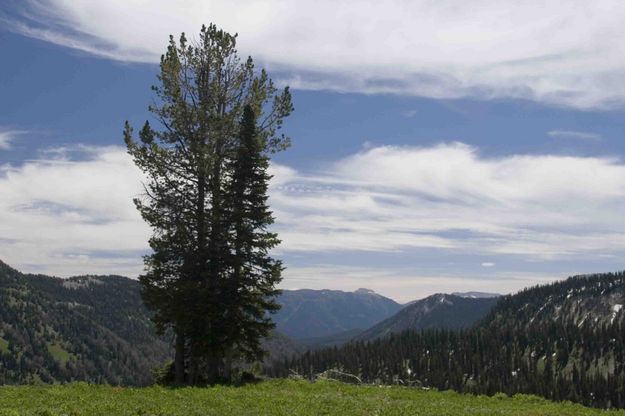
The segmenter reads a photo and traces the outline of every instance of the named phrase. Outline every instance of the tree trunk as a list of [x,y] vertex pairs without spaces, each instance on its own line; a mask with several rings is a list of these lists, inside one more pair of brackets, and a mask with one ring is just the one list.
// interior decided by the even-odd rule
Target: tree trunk
[[189,359],[189,363],[188,380],[187,384],[192,385],[196,385],[198,382],[198,364],[197,359],[194,355],[192,350]]
[[226,354],[226,355],[223,360],[223,377],[225,382],[227,383],[231,383],[232,381],[232,365],[233,363],[232,354]]
[[176,337],[175,348],[174,371],[174,381],[176,385],[183,385],[185,382],[185,339],[183,334],[177,334]]
[[206,371],[207,383],[210,385],[214,385],[218,380],[219,375],[220,359],[212,352],[207,359],[207,364]]

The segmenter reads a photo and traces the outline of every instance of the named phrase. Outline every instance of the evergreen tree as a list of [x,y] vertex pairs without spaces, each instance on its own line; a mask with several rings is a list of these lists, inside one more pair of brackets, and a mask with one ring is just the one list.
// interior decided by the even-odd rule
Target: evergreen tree
[[274,220],[267,204],[267,193],[270,177],[267,172],[269,165],[269,159],[263,152],[264,146],[257,134],[256,118],[252,107],[247,105],[244,109],[235,159],[230,165],[231,174],[229,188],[227,193],[232,247],[230,262],[232,273],[230,281],[228,298],[231,302],[229,312],[234,317],[231,321],[237,323],[229,328],[231,336],[247,359],[259,359],[263,352],[260,346],[260,339],[268,335],[269,330],[275,326],[267,315],[266,311],[276,311],[279,307],[275,300],[278,291],[274,288],[281,279],[282,264],[268,255],[269,250],[279,243],[276,233],[268,232],[267,228]]
[[134,141],[131,128],[127,122],[124,134],[128,150],[137,165],[146,175],[145,194],[134,201],[143,218],[154,229],[150,242],[153,253],[145,257],[146,273],[140,277],[143,298],[147,306],[155,312],[154,320],[161,333],[170,328],[175,334],[174,378],[176,383],[214,382],[222,373],[224,359],[241,340],[229,328],[235,324],[232,304],[242,309],[266,306],[262,303],[244,304],[250,297],[240,296],[232,300],[232,238],[227,210],[227,169],[238,148],[238,138],[244,107],[248,106],[260,116],[255,134],[263,152],[273,152],[286,148],[290,141],[283,135],[276,135],[284,119],[293,110],[288,88],[279,93],[265,72],[256,73],[251,57],[242,63],[236,52],[236,38],[212,25],[202,28],[197,45],[188,44],[184,33],[176,43],[172,36],[166,52],[161,59],[159,79],[161,85],[153,87],[158,101],[150,108],[161,126],[160,130],[153,129],[147,122],[139,134],[140,142]]

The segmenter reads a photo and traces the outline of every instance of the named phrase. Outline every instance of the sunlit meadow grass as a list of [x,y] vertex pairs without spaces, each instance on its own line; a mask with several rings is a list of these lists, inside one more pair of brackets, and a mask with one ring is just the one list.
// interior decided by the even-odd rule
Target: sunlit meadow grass
[[314,383],[288,380],[274,380],[240,387],[181,388],[175,389],[161,387],[127,388],[80,383],[49,386],[0,386],[0,415],[218,415],[455,415],[625,415],[625,411],[603,411],[569,403],[554,403],[534,396],[518,395],[511,398],[501,395],[493,397],[465,395],[451,392],[426,391],[400,387],[356,386],[327,381]]

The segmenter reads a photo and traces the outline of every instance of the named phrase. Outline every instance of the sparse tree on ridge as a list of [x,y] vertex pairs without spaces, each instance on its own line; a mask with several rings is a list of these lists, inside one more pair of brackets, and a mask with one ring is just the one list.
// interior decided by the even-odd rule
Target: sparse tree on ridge
[[[277,237],[264,229],[272,220],[266,205],[267,154],[287,148],[290,139],[276,133],[292,110],[291,96],[287,87],[280,93],[264,71],[256,72],[251,58],[241,62],[236,50],[236,37],[211,25],[202,29],[197,43],[189,43],[183,33],[178,43],[171,36],[167,52],[161,58],[158,86],[153,87],[158,100],[150,108],[160,125],[157,130],[146,122],[135,141],[131,126],[126,122],[124,135],[128,150],[137,165],[148,176],[144,195],[134,201],[143,218],[154,230],[149,242],[153,253],[145,257],[146,273],[140,277],[144,302],[155,312],[154,320],[161,333],[170,327],[175,334],[174,380],[177,384],[205,382],[211,383],[224,376],[224,358],[238,352],[248,357],[259,354],[258,341],[271,327],[264,314],[277,308],[272,299],[282,266],[267,256],[267,250],[277,243]],[[255,143],[254,154],[256,166],[248,167],[249,161],[240,161],[242,149],[250,140]],[[243,192],[244,199],[232,197],[231,192]],[[261,203],[251,210],[251,203]]]

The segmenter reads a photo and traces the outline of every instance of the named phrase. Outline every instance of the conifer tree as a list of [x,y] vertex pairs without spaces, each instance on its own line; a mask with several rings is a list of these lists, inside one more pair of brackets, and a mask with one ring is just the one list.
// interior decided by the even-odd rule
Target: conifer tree
[[263,151],[264,145],[257,133],[256,117],[252,106],[248,105],[244,108],[235,156],[230,166],[230,182],[226,195],[228,199],[228,210],[232,247],[230,261],[231,273],[228,298],[231,302],[229,312],[236,324],[230,327],[231,338],[236,342],[241,353],[248,359],[259,359],[262,353],[259,341],[275,326],[268,317],[266,311],[276,311],[280,306],[274,301],[278,292],[275,288],[281,279],[282,263],[269,256],[269,251],[279,243],[277,235],[266,229],[274,220],[267,204],[267,193],[270,177],[268,173],[269,159]]
[[161,333],[170,328],[175,334],[174,380],[178,384],[206,381],[212,383],[220,376],[225,356],[235,348],[236,340],[229,328],[234,325],[231,304],[243,309],[259,306],[239,304],[249,299],[241,296],[231,300],[231,234],[227,210],[227,168],[238,147],[238,138],[244,107],[249,106],[257,115],[256,136],[262,152],[269,153],[288,148],[289,138],[276,134],[284,119],[293,110],[288,87],[279,93],[264,71],[256,72],[251,58],[241,62],[236,50],[236,35],[231,35],[211,25],[201,29],[198,43],[190,44],[183,33],[178,43],[171,37],[166,53],[161,58],[159,84],[153,88],[156,94],[156,103],[149,108],[161,126],[155,130],[147,121],[135,142],[131,126],[126,122],[124,135],[128,150],[137,165],[147,176],[144,195],[134,201],[143,218],[153,229],[150,245],[153,252],[145,257],[146,273],[140,277],[143,298],[147,306],[155,312],[154,320]]

